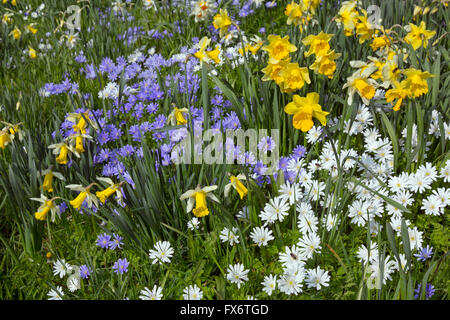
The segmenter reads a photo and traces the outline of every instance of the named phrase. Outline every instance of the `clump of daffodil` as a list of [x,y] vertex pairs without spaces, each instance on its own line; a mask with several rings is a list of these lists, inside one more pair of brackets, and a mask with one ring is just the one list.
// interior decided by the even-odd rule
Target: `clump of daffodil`
[[187,204],[186,211],[189,212],[192,210],[194,215],[198,217],[208,216],[209,212],[206,201],[206,196],[219,203],[220,203],[219,199],[211,192],[217,189],[217,185],[208,186],[201,188],[199,184],[195,189],[186,191],[185,193],[180,196],[180,200],[184,200],[187,199]]
[[15,39],[17,40],[21,38],[22,33],[18,27],[17,26],[8,34],[10,35]]
[[217,64],[218,64],[222,61],[219,59],[220,51],[220,47],[218,46],[217,45],[215,49],[207,51],[208,50],[206,50],[212,40],[205,36],[200,40],[198,44],[199,50],[192,55],[202,62],[210,63],[213,61]]
[[44,176],[44,179],[42,187],[43,191],[52,192],[53,192],[53,177],[55,177],[63,181],[65,180],[64,176],[61,173],[53,171],[53,166],[50,166],[49,168],[39,173],[40,176]]
[[413,23],[409,23],[409,26],[404,27],[407,29],[408,33],[405,37],[404,39],[406,43],[411,44],[414,50],[418,49],[422,44],[424,48],[426,48],[428,44],[428,40],[434,37],[436,33],[435,31],[428,30],[427,31],[426,26],[424,21],[422,21],[419,26],[414,25]]
[[80,157],[79,153],[75,150],[75,148],[67,143],[67,142],[63,141],[63,142],[55,144],[49,145],[48,148],[50,149],[54,149],[52,153],[57,156],[55,161],[59,164],[67,164],[68,162],[68,157],[72,155],[73,153],[76,157]]
[[276,64],[288,57],[290,53],[297,51],[297,47],[289,42],[289,35],[282,38],[278,35],[269,35],[268,38],[269,44],[263,47],[262,46],[262,50],[267,51],[269,55],[269,63]]
[[189,111],[187,108],[183,108],[179,109],[173,104],[174,109],[172,111],[169,115],[167,119],[167,123],[169,123],[172,125],[182,125],[187,124],[188,121],[187,120],[184,115],[184,113],[189,113]]
[[34,214],[36,219],[42,221],[46,219],[48,213],[51,212],[51,222],[54,222],[57,214],[59,215],[60,211],[59,206],[58,206],[53,202],[60,197],[56,197],[49,199],[44,195],[42,193],[40,198],[30,198],[30,200],[41,202],[42,204]]
[[313,118],[318,119],[322,125],[326,126],[326,117],[330,112],[323,111],[321,106],[318,104],[319,100],[319,94],[315,92],[310,92],[312,93],[308,93],[306,97],[302,97],[298,95],[293,95],[293,101],[287,104],[284,109],[286,113],[294,115],[293,118],[293,124],[294,128],[298,129],[304,132],[309,131],[314,125]]
[[104,204],[108,198],[114,194],[116,194],[118,202],[121,203],[123,202],[123,194],[121,190],[121,186],[126,182],[124,181],[123,181],[119,183],[114,183],[111,178],[103,177],[97,177],[97,181],[98,180],[105,183],[109,185],[109,187],[108,187],[102,191],[100,191],[96,192],[96,195],[100,202]]
[[72,190],[77,191],[79,192],[78,196],[74,199],[69,202],[71,206],[78,210],[80,210],[81,207],[85,200],[87,201],[87,205],[90,209],[94,203],[97,208],[98,206],[98,200],[96,196],[90,192],[91,187],[98,184],[92,183],[86,187],[84,187],[81,185],[74,184],[68,185],[65,187]]
[[325,75],[331,79],[333,76],[336,69],[336,63],[334,60],[340,57],[342,55],[339,53],[335,53],[333,49],[330,52],[330,47],[329,42],[334,35],[321,32],[317,35],[310,35],[303,39],[302,42],[305,46],[309,46],[309,50],[305,52],[305,56],[307,57],[313,54],[317,57],[314,62],[309,68],[317,73]]
[[232,22],[230,18],[226,9],[220,9],[218,13],[214,16],[213,21],[213,25],[215,29],[219,29],[219,34],[221,38],[224,37],[227,33],[229,28],[232,24]]
[[240,174],[236,176],[229,174],[230,178],[230,183],[226,185],[225,184],[224,193],[225,197],[229,197],[228,196],[232,186],[239,194],[241,200],[247,195],[248,191],[248,190],[245,186],[241,181],[242,180],[246,180],[246,176],[244,174]]

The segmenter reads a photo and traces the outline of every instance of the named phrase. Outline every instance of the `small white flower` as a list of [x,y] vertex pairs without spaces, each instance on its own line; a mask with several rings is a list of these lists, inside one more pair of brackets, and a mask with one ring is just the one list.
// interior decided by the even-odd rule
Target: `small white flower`
[[53,270],[54,276],[59,275],[61,279],[62,278],[68,273],[71,272],[72,268],[70,265],[71,264],[66,263],[64,259],[60,260],[58,260],[54,263]]
[[144,287],[144,289],[140,291],[140,294],[139,299],[144,300],[161,300],[163,296],[162,293],[162,288],[156,285],[155,284],[152,290],[150,290],[146,287]]
[[270,297],[272,293],[276,288],[277,284],[277,278],[276,274],[275,276],[271,274],[269,275],[264,277],[264,281],[262,283],[263,287],[264,285],[263,291],[267,293]]
[[250,234],[251,240],[259,246],[267,246],[268,242],[274,239],[273,235],[271,230],[263,226],[264,227],[255,227]]
[[234,265],[230,265],[227,270],[227,280],[228,280],[232,283],[236,283],[239,289],[241,284],[249,280],[247,275],[249,271],[250,270],[245,270],[244,266],[240,263],[238,263]]
[[229,242],[232,247],[235,243],[239,243],[239,237],[238,233],[239,229],[236,227],[232,227],[232,230],[229,230],[229,229],[225,227],[221,232],[219,236],[223,243],[224,242]]
[[52,289],[51,289],[47,295],[49,296],[48,300],[62,300],[64,295],[64,293],[61,286],[57,286],[56,290]]
[[201,300],[203,296],[203,293],[199,287],[195,284],[187,287],[183,290],[183,299],[186,300]]
[[166,263],[170,263],[171,258],[174,252],[174,251],[169,242],[167,241],[159,241],[154,246],[155,250],[149,250],[149,256],[152,261],[152,264],[159,263],[161,264]]
[[330,277],[327,271],[320,269],[320,267],[315,268],[317,269],[306,270],[306,278],[305,282],[309,288],[315,288],[319,290],[324,286],[329,286]]

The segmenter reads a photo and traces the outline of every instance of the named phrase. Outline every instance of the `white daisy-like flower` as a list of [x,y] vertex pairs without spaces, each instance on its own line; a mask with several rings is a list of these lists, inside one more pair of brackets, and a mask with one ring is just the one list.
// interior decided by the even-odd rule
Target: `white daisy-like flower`
[[419,166],[419,167],[416,173],[421,175],[432,181],[436,181],[438,174],[436,168],[430,163],[428,162],[423,165]]
[[249,270],[246,270],[242,263],[238,263],[234,265],[230,265],[227,270],[227,280],[231,282],[232,283],[236,283],[238,288],[240,288],[241,284],[245,283],[248,279],[247,273],[248,275]]
[[188,221],[187,225],[188,229],[194,231],[192,230],[197,230],[199,227],[200,222],[198,218],[197,217],[193,217],[190,221]]
[[299,229],[302,234],[310,233],[314,233],[317,232],[318,228],[318,219],[315,215],[311,213],[308,213],[304,215],[299,214],[298,218],[297,225]]
[[267,212],[269,216],[274,216],[276,221],[277,220],[281,222],[285,219],[284,218],[288,215],[289,208],[289,205],[287,201],[281,197],[278,196],[269,200],[269,201],[265,206],[264,211]]
[[280,291],[288,295],[293,294],[297,295],[302,292],[303,281],[305,277],[304,269],[286,269],[284,274],[278,280],[278,287]]
[[203,293],[199,287],[195,284],[187,287],[183,290],[183,299],[186,300],[201,300],[203,296]]
[[308,288],[315,288],[320,291],[322,287],[330,286],[329,285],[330,277],[327,270],[322,270],[319,266],[314,269],[306,270],[306,277],[305,281]]
[[226,226],[221,232],[219,236],[223,243],[224,242],[229,242],[229,243],[232,247],[235,243],[239,243],[239,237],[238,233],[239,229],[236,227],[232,227],[232,229],[230,231]]
[[299,185],[296,183],[292,184],[288,181],[287,181],[282,185],[280,186],[279,193],[279,197],[289,202],[289,205],[291,205],[298,201],[301,197],[301,191]]
[[430,195],[427,199],[423,199],[421,209],[424,210],[425,214],[428,215],[438,216],[442,214],[445,206],[442,204],[440,198],[434,195]]
[[144,287],[144,289],[140,291],[140,294],[139,299],[142,300],[161,300],[163,296],[162,293],[162,288],[156,285],[155,284],[152,290],[151,290],[146,287]]
[[58,286],[57,285],[56,290],[52,289],[48,292],[48,300],[63,300],[64,293],[62,289],[62,287]]
[[450,161],[449,159],[446,163],[445,167],[442,167],[440,173],[440,177],[444,179],[444,182],[450,182]]
[[296,206],[296,212],[300,215],[314,214],[314,212],[310,203],[308,202],[298,202]]
[[439,201],[442,206],[445,207],[449,205],[450,205],[450,189],[446,188],[439,188],[434,190],[433,189],[432,195],[434,195]]
[[74,277],[72,276],[68,278],[67,285],[70,292],[73,292],[79,289],[80,289],[80,278],[78,277]]
[[299,247],[296,245],[291,246],[293,247],[286,246],[285,248],[285,252],[283,253],[279,253],[279,262],[281,262],[284,268],[302,268],[305,264],[305,258],[302,254]]
[[268,242],[274,239],[272,232],[269,228],[262,226],[264,227],[255,227],[250,234],[251,240],[259,246],[267,246]]
[[300,248],[300,252],[302,256],[306,259],[308,259],[312,258],[313,254],[316,253],[320,253],[321,249],[320,243],[320,239],[318,235],[314,233],[307,233],[301,238],[299,240],[297,244]]
[[375,242],[371,242],[370,246],[370,250],[364,245],[360,246],[357,252],[357,258],[358,256],[360,262],[364,262],[364,265],[366,265],[368,261],[372,261],[378,257],[378,250],[377,243]]
[[307,141],[309,144],[313,144],[317,142],[320,137],[322,133],[322,129],[320,127],[316,126],[314,126],[307,132],[306,137]]
[[170,263],[172,255],[173,255],[174,251],[169,242],[167,241],[159,241],[154,245],[154,250],[150,249],[149,252],[149,256],[152,261],[152,264],[159,263],[161,264],[166,263]]
[[417,173],[411,176],[410,179],[411,191],[416,192],[422,193],[426,190],[431,188],[431,184],[433,181],[424,174],[420,172],[415,172]]
[[72,266],[71,268],[70,264],[66,263],[64,259],[60,259],[62,260],[58,260],[54,263],[53,270],[54,276],[59,275],[61,279],[62,278],[68,273],[72,271]]
[[[337,215],[328,214],[326,218],[326,222],[324,223],[326,226],[327,231],[331,231],[336,225],[337,227]],[[325,216],[324,219],[325,221]]]
[[277,278],[276,274],[275,276],[271,274],[269,275],[264,277],[264,281],[262,283],[263,287],[264,285],[263,291],[267,293],[270,296],[276,288],[277,284]]
[[423,239],[422,237],[423,233],[417,229],[417,227],[411,228],[413,229],[408,228],[409,239],[410,243],[411,250],[415,249],[416,248],[421,248]]
[[[401,230],[402,220],[403,220],[401,216],[393,216],[391,219],[390,223],[392,228],[396,233],[399,236],[401,236]],[[409,220],[405,220],[406,227],[410,225],[410,221]]]

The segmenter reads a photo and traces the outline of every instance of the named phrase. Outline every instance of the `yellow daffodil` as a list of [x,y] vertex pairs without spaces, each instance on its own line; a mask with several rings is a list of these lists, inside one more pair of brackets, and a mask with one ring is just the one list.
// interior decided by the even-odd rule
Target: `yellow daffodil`
[[36,50],[32,49],[34,48],[29,47],[29,53],[28,51],[30,58],[35,59],[37,56]]
[[28,32],[33,33],[31,34],[35,34],[37,33],[37,29],[33,26],[35,26],[35,23],[28,25],[27,28]]
[[269,45],[263,47],[262,50],[267,51],[269,55],[269,63],[274,64],[278,63],[288,57],[291,52],[295,52],[297,49],[297,47],[289,42],[289,35],[282,38],[278,35],[269,35],[268,37]]
[[3,149],[11,142],[11,136],[8,129],[4,129],[0,131],[0,148]]
[[22,33],[16,26],[10,33],[9,35],[12,35],[14,39],[19,40],[22,34]]
[[398,83],[400,78],[401,72],[401,71],[398,67],[398,56],[396,55],[389,59],[388,59],[382,68],[381,72],[382,76],[383,84],[381,85],[385,88],[388,88],[390,86],[397,86]]
[[63,143],[53,144],[48,146],[49,149],[54,149],[53,152],[54,155],[57,155],[56,160],[57,164],[67,164],[68,162],[68,157],[72,154],[73,154],[78,157],[80,157],[79,153],[71,146],[65,142],[61,142]]
[[304,53],[306,57],[312,55],[310,54],[314,54],[317,56],[321,56],[326,55],[330,48],[329,41],[333,36],[333,34],[329,34],[321,32],[317,35],[310,35],[303,39],[302,41],[303,45],[308,46],[310,46],[308,51]]
[[6,13],[4,13],[2,17],[2,23],[7,25],[8,24],[12,22],[11,16],[13,16],[13,14],[8,12]]
[[355,0],[350,0],[352,1],[344,1],[342,4],[337,16],[336,21],[338,25],[342,24],[344,28],[344,32],[346,36],[350,36],[352,35],[355,28],[356,22],[357,24],[358,13],[356,10],[356,4],[357,4]]
[[367,64],[363,62],[359,61],[351,61],[350,64],[352,67],[356,67],[361,69],[354,72],[352,76],[347,78],[347,83],[343,87],[343,89],[348,88],[348,96],[347,103],[352,106],[353,100],[353,96],[355,92],[359,92],[358,93],[365,104],[368,105],[370,100],[374,97],[378,83],[373,79],[369,77],[373,72],[377,70],[377,66],[372,63]]
[[87,133],[86,132],[87,124],[89,123],[95,130],[99,130],[97,123],[91,119],[89,115],[89,111],[85,111],[87,112],[77,113],[69,113],[65,120],[75,123],[76,124],[72,126],[75,132],[79,132],[83,134]]
[[118,195],[117,196],[117,200],[118,200],[120,204],[123,200],[123,195],[121,191],[121,186],[126,182],[114,183],[110,178],[102,177],[97,177],[97,181],[98,180],[105,183],[109,185],[110,186],[102,191],[100,191],[96,192],[96,195],[100,201],[100,202],[104,204],[109,197],[114,194]]
[[330,112],[323,111],[321,106],[318,104],[319,98],[319,94],[315,92],[311,92],[313,93],[308,93],[306,97],[301,97],[298,95],[293,95],[293,101],[287,104],[284,109],[287,114],[293,114],[293,124],[294,128],[299,129],[304,132],[308,131],[314,126],[313,118],[318,119],[322,125],[326,125],[326,116]]
[[404,81],[404,87],[410,92],[410,96],[414,98],[418,97],[424,94],[428,93],[428,88],[427,79],[435,76],[427,72],[423,72],[413,68],[409,68],[411,69],[407,69],[402,73],[407,77]]
[[196,58],[203,62],[209,63],[213,61],[218,64],[220,63],[219,55],[220,53],[220,49],[218,45],[214,50],[206,51],[208,50],[206,50],[211,41],[212,40],[207,37],[206,36],[201,39],[197,45],[199,49],[194,55]]
[[317,56],[315,61],[309,68],[317,73],[322,74],[326,76],[331,79],[332,78],[336,69],[336,64],[334,60],[340,57],[342,55],[339,53],[335,53],[334,50],[333,50],[322,56]]
[[52,192],[53,192],[53,187],[52,183],[53,181],[53,177],[55,177],[63,181],[65,180],[64,176],[58,172],[53,171],[51,165],[51,167],[43,171],[38,175],[43,176],[44,176],[44,179],[42,187],[43,191]]
[[173,104],[174,109],[173,110],[169,115],[167,119],[167,123],[169,123],[172,125],[182,125],[187,124],[188,120],[184,117],[184,113],[188,113],[190,111],[186,108],[183,108],[179,109],[174,105]]
[[225,186],[224,193],[225,197],[229,197],[228,196],[232,186],[236,191],[237,191],[241,199],[241,201],[246,194],[247,196],[248,190],[241,181],[242,180],[246,180],[246,178],[244,174],[240,174],[236,176],[232,175],[230,177],[230,183]]
[[280,86],[282,91],[286,93],[291,93],[300,89],[304,86],[305,82],[309,84],[311,83],[308,70],[306,67],[300,68],[297,63],[288,63],[279,73],[283,80]]
[[436,32],[434,31],[426,30],[426,26],[424,21],[422,21],[419,26],[417,26],[411,23],[409,23],[409,33],[405,36],[404,41],[405,39],[406,43],[411,44],[414,50],[418,49],[422,44],[424,48],[426,48],[428,44],[428,40],[435,36]]
[[[183,200],[187,199],[187,206],[186,208],[187,212],[193,211],[193,214],[197,217],[201,217],[205,216],[209,214],[209,210],[206,203],[206,196],[219,203],[220,203],[219,199],[211,192],[217,189],[216,185],[205,187],[201,189],[199,184],[194,190],[189,190],[180,196],[180,200]],[[196,207],[194,209],[194,203]]]
[[385,94],[385,98],[388,103],[392,102],[396,99],[398,100],[397,101],[393,107],[394,112],[399,110],[402,103],[405,98],[410,95],[410,91],[404,88],[404,83],[399,83],[397,87],[387,90]]
[[59,197],[55,197],[51,199],[48,199],[45,195],[41,195],[41,197],[39,198],[30,198],[30,200],[41,202],[42,204],[34,214],[34,215],[37,220],[44,221],[46,218],[48,213],[51,212],[51,222],[54,222],[57,215],[58,214],[60,213],[59,206],[56,206],[54,202],[57,199],[59,199]]
[[296,2],[292,2],[286,6],[284,14],[288,17],[286,24],[289,25],[293,24],[296,26],[300,24],[301,24],[302,20],[304,17],[304,13],[305,7],[304,9],[303,3],[299,4],[295,3]]
[[230,18],[226,9],[220,9],[218,14],[215,15],[213,19],[213,25],[215,29],[219,29],[219,34],[221,38],[228,32],[228,28],[231,26],[232,22]]
[[359,43],[362,44],[367,40],[373,39],[372,38],[376,31],[375,26],[370,23],[367,16],[367,12],[363,9],[360,11],[364,14],[358,16],[357,21],[355,28],[355,32],[359,37]]
[[71,206],[78,210],[79,210],[86,199],[88,208],[91,208],[94,203],[97,208],[98,206],[98,200],[96,196],[90,192],[90,188],[91,189],[93,185],[98,185],[95,183],[93,183],[84,188],[82,185],[78,185],[74,184],[68,185],[65,187],[75,191],[79,191],[79,193],[77,197],[69,202]]
[[262,69],[262,73],[263,71],[264,75],[262,78],[263,81],[273,80],[274,81],[279,85],[283,82],[283,78],[280,74],[280,72],[289,62],[290,64],[290,57],[286,58],[288,59],[282,60],[277,64],[273,64],[269,63],[266,68]]

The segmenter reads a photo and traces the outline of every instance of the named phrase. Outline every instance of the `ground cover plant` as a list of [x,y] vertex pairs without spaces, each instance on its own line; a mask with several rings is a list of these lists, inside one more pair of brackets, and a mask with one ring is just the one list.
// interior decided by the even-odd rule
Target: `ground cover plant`
[[447,300],[449,287],[448,226],[450,195],[450,143],[449,0],[342,1],[298,0],[291,1],[233,0],[204,1],[104,0],[2,0],[0,34],[0,298],[5,299],[204,299],[312,299]]

